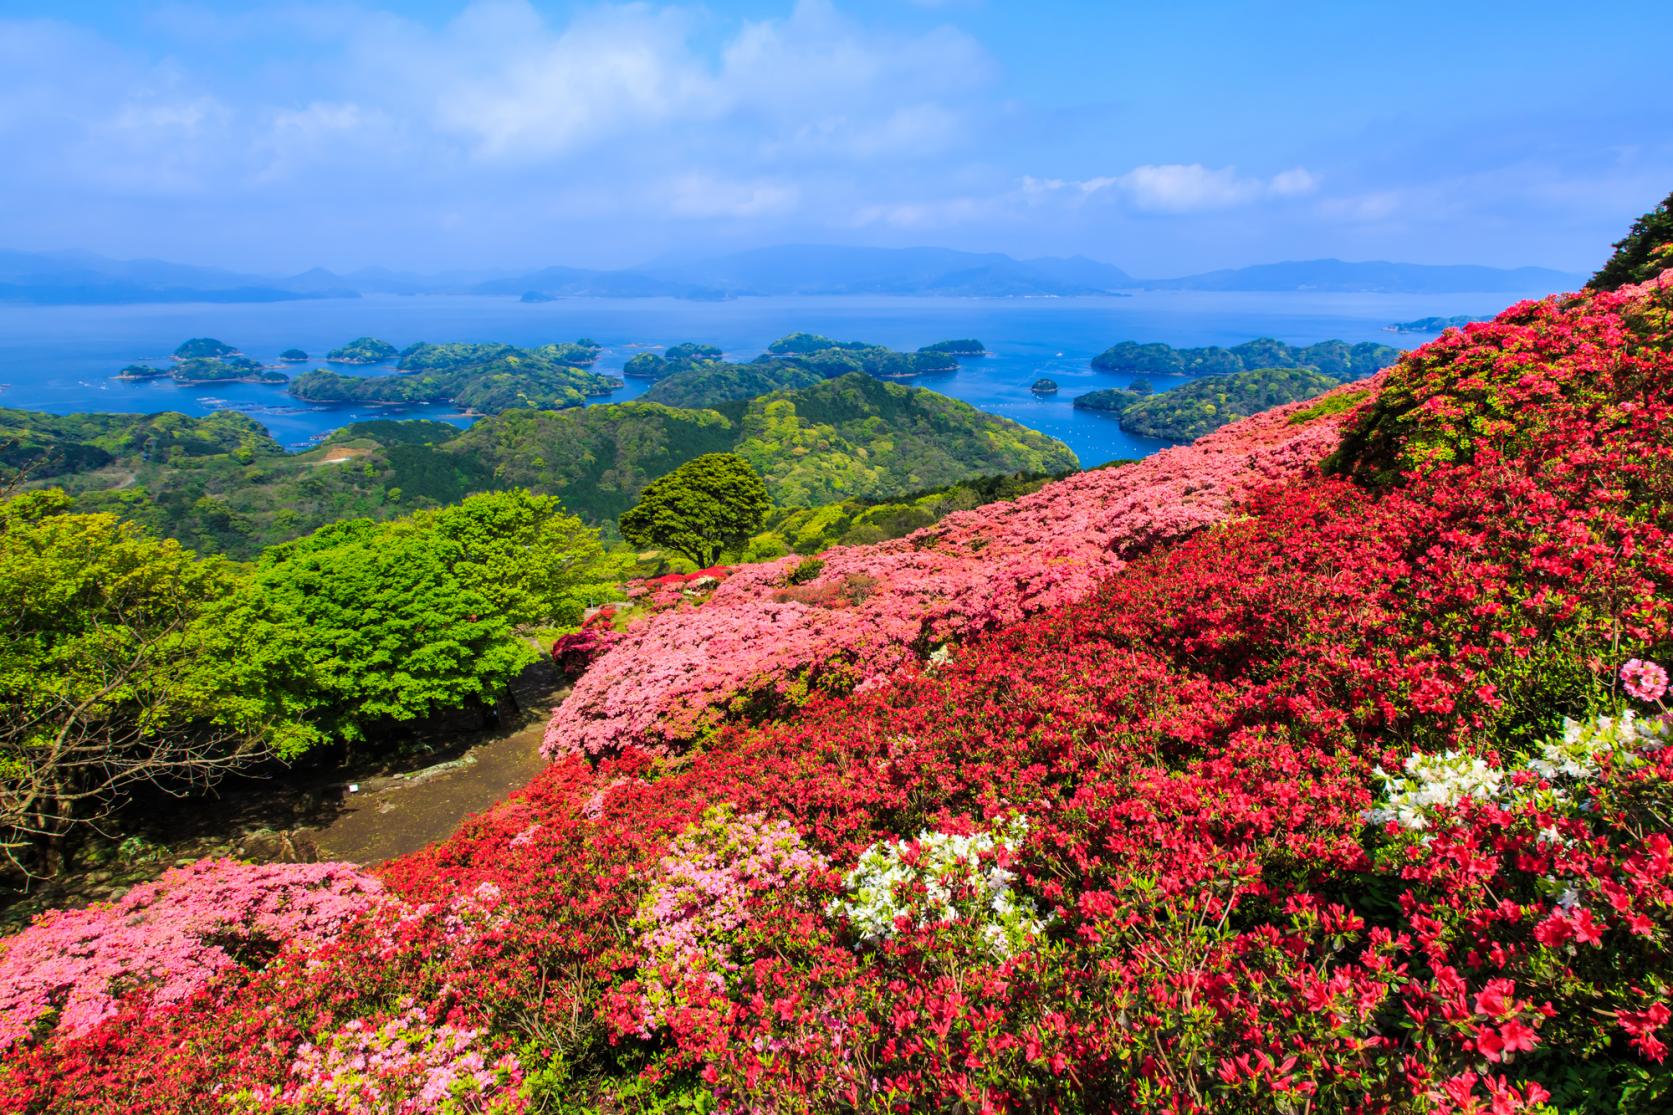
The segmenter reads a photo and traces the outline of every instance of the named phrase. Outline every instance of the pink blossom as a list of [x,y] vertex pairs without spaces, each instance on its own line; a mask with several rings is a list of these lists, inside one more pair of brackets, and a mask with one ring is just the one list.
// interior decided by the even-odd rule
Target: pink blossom
[[354,865],[342,863],[248,865],[228,860],[203,860],[131,889],[115,903],[46,913],[26,929],[0,943],[0,1051],[22,1040],[55,1011],[57,1031],[72,1035],[85,1032],[118,1011],[120,997],[130,989],[148,990],[155,1004],[180,1003],[207,985],[216,974],[237,964],[239,952],[272,950],[287,943],[316,943],[378,898],[383,885]]
[[1620,677],[1628,694],[1641,701],[1658,701],[1668,689],[1669,678],[1666,670],[1655,662],[1633,658],[1621,666]]

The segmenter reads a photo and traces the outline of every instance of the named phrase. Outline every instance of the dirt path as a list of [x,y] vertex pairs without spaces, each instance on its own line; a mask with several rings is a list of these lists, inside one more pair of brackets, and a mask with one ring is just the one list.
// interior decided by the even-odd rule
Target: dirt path
[[537,752],[543,731],[543,721],[473,747],[459,758],[409,773],[375,777],[359,783],[352,793],[345,785],[340,813],[323,827],[299,829],[296,836],[314,841],[319,858],[371,864],[413,852],[450,834],[463,818],[486,808],[527,783],[547,765]]

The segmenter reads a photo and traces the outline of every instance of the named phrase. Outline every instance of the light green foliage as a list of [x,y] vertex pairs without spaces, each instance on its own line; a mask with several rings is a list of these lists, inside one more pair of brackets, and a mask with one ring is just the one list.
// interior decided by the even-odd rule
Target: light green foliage
[[1335,378],[1309,369],[1285,368],[1266,368],[1236,374],[1201,378],[1177,388],[1144,398],[1121,411],[1121,428],[1131,433],[1180,441],[1192,440],[1239,419],[1282,405],[1316,396],[1339,385]]
[[260,686],[244,689],[226,683],[222,654],[250,651],[249,633],[234,630],[215,634],[206,605],[236,588],[236,568],[218,559],[202,560],[172,540],[159,540],[110,514],[72,514],[66,494],[50,490],[23,493],[0,503],[0,610],[6,628],[0,649],[0,849],[17,856],[35,840],[60,837],[106,810],[124,786],[152,778],[176,778],[186,785],[289,739]]
[[453,567],[463,586],[483,593],[493,609],[515,627],[543,623],[571,626],[579,623],[584,608],[615,597],[617,582],[626,574],[618,557],[608,556],[597,532],[563,509],[555,497],[536,495],[523,488],[471,496],[456,505],[416,515],[415,521],[456,545],[460,551]]
[[1368,390],[1355,390],[1338,392],[1322,399],[1316,404],[1298,411],[1289,418],[1290,425],[1299,425],[1317,418],[1344,412],[1364,401],[1370,395]]
[[633,544],[672,550],[700,566],[717,564],[726,550],[740,550],[749,537],[761,528],[772,505],[760,477],[744,458],[727,452],[700,455],[645,487],[637,504],[620,517],[621,535]]

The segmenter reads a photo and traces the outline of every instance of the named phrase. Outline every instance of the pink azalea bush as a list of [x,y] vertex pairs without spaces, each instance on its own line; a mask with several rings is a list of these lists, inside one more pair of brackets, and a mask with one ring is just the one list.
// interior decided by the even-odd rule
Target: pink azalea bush
[[414,1007],[384,1020],[353,1019],[317,1044],[305,1043],[298,1050],[290,1071],[293,1079],[281,1089],[256,1088],[233,1097],[233,1110],[254,1115],[299,1115],[327,1111],[343,1115],[516,1115],[528,1109],[519,1092],[524,1077],[518,1059],[510,1052],[490,1062],[479,1042],[479,1032],[447,1025],[431,1025],[422,1009]]
[[700,820],[674,840],[660,864],[661,873],[643,900],[633,924],[644,961],[640,967],[640,1035],[647,1037],[672,1011],[689,1003],[687,988],[695,984],[701,991],[724,993],[729,974],[735,970],[732,940],[764,896],[782,896],[806,885],[809,877],[827,868],[825,857],[807,847],[793,825],[756,814],[738,815],[730,805],[708,809]]
[[1010,623],[1044,609],[1084,599],[1133,555],[1223,519],[1251,490],[1311,471],[1335,445],[1344,414],[1324,415],[1298,425],[1290,419],[1308,404],[1295,404],[1230,426],[1189,446],[1174,448],[1124,467],[1080,473],[1018,500],[953,515],[905,538],[873,546],[835,548],[825,553],[818,577],[792,588],[786,580],[798,557],[736,569],[700,607],[672,607],[637,624],[594,663],[553,716],[543,741],[543,754],[609,754],[630,743],[664,751],[713,729],[750,695],[793,697],[810,668],[838,687],[873,683],[951,639]]
[[206,860],[167,872],[154,882],[134,887],[114,904],[45,913],[29,928],[0,942],[0,1052],[51,1023],[60,1034],[78,1035],[117,1013],[120,998],[141,990],[157,1005],[181,1003],[206,986],[219,973],[248,960],[261,961],[288,942],[309,943],[328,937],[342,922],[367,908],[382,892],[382,883],[348,863],[248,865],[228,860]]

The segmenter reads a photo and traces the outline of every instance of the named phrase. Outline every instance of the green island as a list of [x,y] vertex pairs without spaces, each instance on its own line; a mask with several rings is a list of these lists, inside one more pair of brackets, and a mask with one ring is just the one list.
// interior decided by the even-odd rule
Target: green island
[[399,354],[397,349],[387,341],[375,338],[363,336],[328,352],[325,359],[330,362],[357,365],[368,365],[385,363],[395,360]]
[[187,340],[178,346],[172,355],[175,360],[182,360],[208,358],[217,358],[238,355],[238,349],[215,338],[201,337]]
[[180,361],[171,369],[170,376],[177,384],[189,386],[222,383],[250,383],[278,385],[288,383],[290,377],[284,373],[266,368],[253,359],[239,355],[217,358],[193,358]]
[[1147,395],[1116,389],[1101,390],[1077,397],[1073,403],[1078,408],[1118,414],[1122,431],[1138,435],[1182,442],[1194,440],[1236,420],[1279,406],[1317,396],[1340,385],[1341,380],[1312,369],[1277,367],[1201,378],[1165,392]]
[[597,360],[598,347],[589,341],[521,349],[507,344],[415,344],[391,356],[398,358],[396,375],[357,376],[317,369],[297,377],[290,385],[290,394],[308,403],[402,405],[451,403],[476,414],[490,414],[516,408],[559,408],[579,406],[589,398],[606,395],[623,385],[620,379],[585,370],[576,363]]
[[290,348],[281,352],[278,358],[281,362],[290,363],[297,363],[306,362],[309,358],[309,354],[304,350],[297,348]]
[[684,342],[670,347],[662,354],[647,352],[638,353],[628,360],[623,370],[624,376],[657,380],[676,374],[697,364],[717,361],[723,356],[723,350],[716,345],[692,342]]
[[1096,370],[1141,375],[1177,375],[1230,374],[1258,369],[1310,367],[1339,380],[1361,379],[1397,361],[1404,351],[1392,346],[1366,342],[1352,344],[1339,340],[1329,340],[1306,346],[1293,346],[1271,338],[1260,338],[1227,348],[1216,347],[1178,348],[1160,343],[1120,342],[1094,357],[1090,364]]
[[201,551],[244,557],[344,517],[383,519],[458,501],[473,492],[523,487],[560,498],[568,510],[608,532],[648,482],[701,454],[734,451],[758,470],[778,508],[805,507],[851,499],[889,500],[986,475],[1063,473],[1078,467],[1072,451],[1054,439],[934,392],[852,374],[702,407],[677,407],[642,401],[561,409],[505,409],[463,429],[441,422],[380,420],[347,425],[307,452],[288,454],[256,421],[228,410],[200,419],[177,414],[51,416],[23,410],[0,410],[0,463],[69,491],[80,509],[112,512]]
[[132,363],[115,374],[114,379],[132,382],[169,378],[182,387],[232,382],[277,385],[288,383],[289,377],[285,374],[262,366],[259,362],[237,353],[216,357],[176,357],[174,364],[168,369]]
[[1437,334],[1449,328],[1460,328],[1480,319],[1467,315],[1455,315],[1453,316],[1433,316],[1421,318],[1410,321],[1393,323],[1385,327],[1390,332],[1405,334]]
[[[961,349],[981,349],[980,341],[966,340],[943,342],[923,347],[912,353],[901,352],[863,342],[840,342],[819,334],[796,332],[768,345],[766,355],[799,359],[809,368],[827,376],[838,375],[848,371],[861,371],[879,378],[907,378],[923,374],[955,372],[958,367],[958,353],[942,346],[950,345]],[[963,355],[978,355],[973,350]]]
[[1031,386],[1031,393],[1040,396],[1056,395],[1060,389],[1057,382],[1049,378],[1039,378]]
[[978,357],[988,355],[988,351],[980,340],[966,338],[942,341],[923,346],[917,351],[927,354],[937,354],[961,357]]

